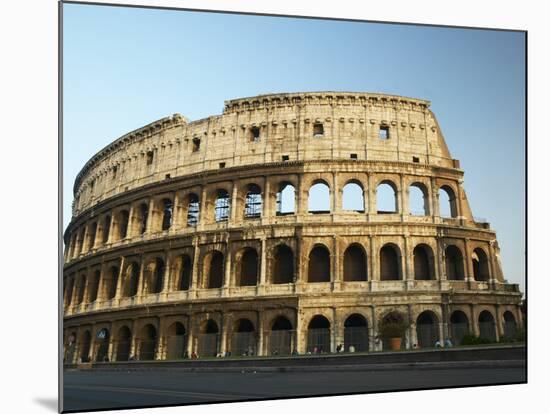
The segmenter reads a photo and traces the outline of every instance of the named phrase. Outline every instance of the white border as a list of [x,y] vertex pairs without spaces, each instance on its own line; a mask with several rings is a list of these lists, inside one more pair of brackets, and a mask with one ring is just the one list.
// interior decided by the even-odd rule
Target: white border
[[[57,13],[56,0],[13,1],[0,4],[0,35],[2,39],[2,62],[0,66],[2,117],[2,199],[1,208],[3,245],[2,258],[2,343],[3,412],[51,412],[57,393],[57,228]],[[545,390],[548,364],[546,345],[550,343],[544,307],[550,274],[544,263],[547,233],[548,178],[544,168],[550,153],[544,128],[549,68],[547,40],[550,36],[543,2],[527,2],[463,0],[459,2],[390,0],[384,2],[267,0],[260,2],[241,0],[135,1],[131,4],[152,5],[358,19],[518,29],[528,29],[529,129],[529,273],[528,288],[530,307],[529,385],[523,385],[365,395],[158,409],[154,412],[214,413],[220,411],[246,413],[280,414],[281,410],[299,411],[336,412],[349,409],[371,412],[404,412],[408,414],[431,412],[460,413],[489,411],[503,413],[516,413],[540,404]],[[121,412],[148,412],[143,410],[126,410]]]

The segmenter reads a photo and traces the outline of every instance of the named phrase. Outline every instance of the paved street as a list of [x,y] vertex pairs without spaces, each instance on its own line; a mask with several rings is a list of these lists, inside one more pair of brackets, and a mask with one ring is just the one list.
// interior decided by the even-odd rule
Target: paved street
[[316,372],[239,372],[179,372],[175,370],[126,371],[67,371],[64,375],[64,411],[124,407],[153,406],[177,404],[188,404],[208,402],[221,402],[284,397],[407,389],[521,382],[526,380],[524,366],[510,366],[485,368],[446,368],[436,367],[427,369],[401,368],[394,370],[338,371]]

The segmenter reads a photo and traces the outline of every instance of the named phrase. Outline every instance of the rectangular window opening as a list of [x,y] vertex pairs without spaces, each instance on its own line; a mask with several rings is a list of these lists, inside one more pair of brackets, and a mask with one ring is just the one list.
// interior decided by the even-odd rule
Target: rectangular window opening
[[412,157],[413,163],[419,163],[420,161],[419,157],[414,157],[414,156]]
[[220,162],[219,164],[219,168],[225,168],[226,164],[225,162]]
[[289,161],[289,156],[287,155],[283,155],[282,157],[282,161],[285,162],[285,161]]
[[389,127],[387,126],[381,126],[379,130],[379,138],[385,140],[389,139]]
[[256,142],[260,140],[260,128],[258,127],[252,127],[251,130],[251,141]]
[[171,175],[170,174],[166,174],[165,177],[165,179],[170,179],[171,177]]
[[324,136],[324,128],[322,123],[315,123],[313,126],[313,136],[316,137],[320,137]]
[[153,163],[153,159],[154,155],[153,151],[148,151],[146,155],[147,157],[147,165],[151,165]]
[[357,154],[353,153],[351,155],[350,153],[350,158],[356,160],[357,160]]
[[193,147],[192,148],[193,153],[194,152],[196,152],[200,150],[200,146],[201,142],[200,138],[196,137],[192,140]]

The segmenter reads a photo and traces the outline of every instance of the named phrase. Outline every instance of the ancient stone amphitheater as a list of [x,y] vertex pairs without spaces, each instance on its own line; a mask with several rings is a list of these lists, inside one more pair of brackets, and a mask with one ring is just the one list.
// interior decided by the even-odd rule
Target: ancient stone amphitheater
[[378,335],[378,328],[388,316],[410,323],[402,347],[430,347],[449,336],[457,344],[467,331],[495,341],[512,335],[522,325],[519,288],[503,279],[495,233],[484,220],[474,220],[466,196],[459,161],[452,159],[428,100],[369,93],[319,92],[264,95],[227,101],[222,114],[191,122],[176,113],[122,136],[92,157],[78,174],[74,186],[73,217],[65,232],[64,297],[64,329],[65,362],[170,359],[224,355],[278,355],[313,352],[333,352],[342,345],[345,351],[378,351],[387,345]]

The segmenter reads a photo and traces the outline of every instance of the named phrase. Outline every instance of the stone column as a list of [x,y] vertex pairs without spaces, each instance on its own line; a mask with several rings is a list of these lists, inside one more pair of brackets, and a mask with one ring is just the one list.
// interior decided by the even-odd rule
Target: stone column
[[376,196],[375,177],[370,174],[368,176],[368,190],[367,188],[368,196],[368,209],[367,209],[369,221],[372,221],[377,213]]
[[497,275],[497,267],[495,264],[495,254],[493,242],[489,242],[488,245],[488,262],[490,275],[489,276],[489,280],[490,284],[494,289],[496,281],[498,280]]
[[230,211],[230,216],[231,224],[235,223],[236,219],[236,218],[238,203],[237,196],[238,198],[238,187],[237,182],[233,182],[231,198]]
[[266,355],[264,348],[266,342],[264,336],[265,335],[264,330],[264,323],[263,316],[261,311],[257,311],[257,346],[256,355],[258,356],[262,356]]
[[495,328],[497,341],[504,336],[504,332],[503,319],[500,310],[500,305],[496,304],[495,305]]
[[136,223],[139,219],[139,217],[136,217],[136,212],[135,203],[131,203],[128,218],[128,225],[126,238],[129,239],[133,238],[138,232],[136,228]]
[[297,199],[295,204],[296,208],[297,215],[303,215],[307,213],[307,209],[308,193],[304,188],[303,179],[303,174],[298,174],[298,188],[296,189]]
[[155,215],[156,215],[155,210],[155,202],[154,198],[151,198],[149,202],[148,216],[146,226],[145,234],[150,234],[154,231],[155,227],[154,228],[155,223],[154,223],[156,218]]
[[335,213],[341,210],[341,206],[340,202],[341,200],[340,193],[340,189],[338,189],[336,184],[337,182],[337,176],[336,172],[332,172],[332,176],[331,189],[330,188],[331,195],[330,212],[334,214]]
[[435,223],[437,223],[440,217],[439,193],[437,187],[435,177],[431,177],[431,194],[430,201],[432,208],[431,213],[432,211],[433,221]]
[[115,224],[115,215],[113,212],[110,217],[111,217],[109,225],[109,230],[107,242],[106,244],[110,244],[114,241],[113,232],[114,234]]
[[231,329],[230,330],[231,323],[231,319],[230,315],[226,314],[222,314],[220,319],[221,323],[221,336],[220,347],[219,352],[223,355],[228,351],[230,351],[229,337]]
[[412,287],[414,284],[415,277],[414,270],[414,255],[410,241],[410,236],[405,234],[404,239],[404,266],[405,272],[403,280],[406,280],[407,288]]
[[410,215],[409,208],[409,188],[405,188],[404,185],[404,179],[402,174],[399,175],[400,179],[400,189],[398,192],[398,199],[400,202],[400,208],[399,206],[402,221],[404,221],[406,216]]
[[272,204],[271,192],[270,187],[270,182],[267,175],[264,178],[264,185],[262,197],[263,204],[262,209],[262,222],[267,222],[273,215],[272,208],[271,204]]
[[181,203],[180,196],[179,192],[176,191],[173,198],[173,207],[172,220],[172,224],[169,230],[171,234],[175,232],[181,228],[181,216],[183,209],[181,205],[179,204]]
[[378,244],[375,237],[369,236],[370,252],[370,275],[371,285],[375,290],[380,280],[380,275],[378,263],[379,263],[379,256],[377,253]]
[[140,260],[140,265],[138,283],[138,288],[137,290],[136,297],[139,297],[145,294],[146,294],[146,287],[145,274],[144,270],[146,261],[143,256],[142,256]]
[[194,293],[191,293],[191,297],[196,297],[196,291],[202,287],[199,278],[200,274],[199,263],[200,257],[199,240],[196,236],[193,241],[194,250],[193,253],[192,274],[191,277],[191,285],[189,290]]
[[232,266],[232,253],[230,244],[228,241],[226,248],[226,253],[224,259],[224,264],[225,266],[224,271],[223,290],[222,295],[227,296],[229,293],[229,287],[233,285],[233,281],[231,280]]
[[199,221],[197,225],[198,230],[203,230],[205,225],[207,221],[210,216],[207,212],[207,198],[208,196],[206,186],[201,187],[201,193],[199,203],[200,203],[199,212]]
[[474,280],[473,264],[471,258],[469,246],[469,243],[470,239],[466,237],[463,241],[464,250],[463,259],[463,266],[465,274],[465,278],[464,279],[469,282],[473,282]]
[[331,273],[332,290],[340,290],[342,281],[342,275],[340,263],[340,256],[338,239],[336,235],[333,235],[333,243],[332,254],[330,255],[331,263]]
[[168,250],[165,250],[164,254],[165,258],[165,267],[164,271],[163,280],[162,293],[166,294],[170,291],[172,286],[171,281],[171,273],[170,269],[171,263],[171,258]]
[[124,273],[125,258],[123,255],[120,260],[119,274],[117,280],[117,286],[114,299],[119,300],[122,296],[122,289],[123,285]]
[[261,241],[261,257],[260,264],[259,281],[258,285],[257,294],[262,294],[265,292],[266,284],[267,265],[266,238],[262,236]]
[[89,251],[89,228],[89,224],[85,224],[84,227],[84,234],[82,240],[81,249],[81,253],[85,253]]

